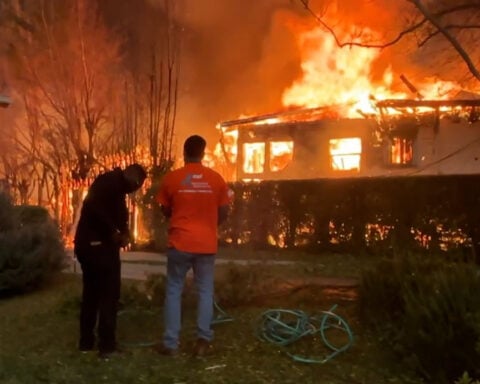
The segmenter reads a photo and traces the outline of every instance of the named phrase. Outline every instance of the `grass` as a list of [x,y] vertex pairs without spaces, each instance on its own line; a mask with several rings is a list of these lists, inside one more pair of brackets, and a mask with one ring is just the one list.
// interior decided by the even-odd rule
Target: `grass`
[[[81,283],[79,276],[64,274],[55,283],[41,291],[0,301],[0,383],[7,384],[47,383],[51,384],[110,383],[186,383],[315,383],[335,384],[386,383],[420,383],[405,373],[400,366],[379,348],[376,341],[363,332],[355,317],[355,302],[340,292],[305,288],[280,297],[265,298],[257,303],[224,309],[233,317],[234,321],[216,325],[215,353],[205,359],[197,360],[189,356],[190,346],[194,339],[194,308],[186,307],[184,313],[185,321],[182,333],[182,355],[177,359],[159,356],[147,347],[131,347],[126,349],[126,354],[107,361],[100,361],[94,353],[80,354],[76,349],[78,330],[78,308]],[[339,304],[337,313],[349,322],[355,336],[355,343],[350,349],[325,364],[303,364],[293,362],[286,354],[287,350],[305,355],[323,357],[326,351],[320,338],[306,338],[289,347],[278,347],[259,340],[255,335],[255,324],[260,315],[269,308],[283,308],[302,309],[310,314],[329,309],[332,304]],[[120,342],[149,342],[159,340],[162,332],[161,308],[144,309],[129,307],[130,311],[119,316],[118,337]],[[125,281],[124,286],[137,283]]]

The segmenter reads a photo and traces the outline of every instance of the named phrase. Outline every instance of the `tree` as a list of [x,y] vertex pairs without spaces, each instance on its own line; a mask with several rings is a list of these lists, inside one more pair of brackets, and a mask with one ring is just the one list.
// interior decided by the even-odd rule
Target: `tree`
[[[133,154],[137,161],[143,161],[149,169],[151,183],[145,195],[133,202],[134,206],[132,210],[136,210],[137,206],[142,207],[143,221],[151,221],[148,227],[152,229],[151,238],[157,238],[157,232],[165,231],[158,222],[161,218],[157,205],[150,204],[161,176],[174,164],[175,150],[174,146],[178,91],[180,78],[180,62],[179,55],[181,44],[180,27],[175,21],[180,1],[176,0],[162,0],[159,8],[152,9],[147,6],[142,9],[140,5],[136,10],[138,14],[132,17],[129,34],[133,39],[127,43],[132,47],[128,61],[129,74],[125,79],[125,101],[119,108],[119,133],[116,138],[116,150]],[[142,29],[136,29],[140,24]],[[139,147],[144,150],[139,153]]]
[[118,150],[130,151],[141,143],[147,147],[152,166],[158,166],[173,161],[174,128],[176,120],[178,89],[180,70],[179,54],[180,50],[180,28],[175,21],[179,1],[167,0],[162,0],[159,8],[152,9],[146,4],[136,8],[137,15],[130,15],[125,33],[131,37],[127,43],[130,48],[127,60],[129,73],[125,80],[124,87],[125,101],[119,108],[119,126],[122,128],[116,138]]
[[[97,11],[95,2],[90,0],[41,0],[24,2],[22,7],[15,1],[10,1],[7,10],[13,16],[5,26],[9,42],[10,80],[15,90],[24,103],[25,123],[20,129],[24,140],[17,139],[24,151],[30,151],[32,157],[43,166],[43,180],[47,172],[52,180],[55,201],[59,201],[60,182],[66,170],[74,180],[83,181],[89,176],[96,158],[104,154],[107,149],[105,144],[114,132],[111,105],[120,97],[118,84],[123,74],[123,70],[120,52],[121,43],[105,25]],[[66,163],[71,169],[62,169]]]

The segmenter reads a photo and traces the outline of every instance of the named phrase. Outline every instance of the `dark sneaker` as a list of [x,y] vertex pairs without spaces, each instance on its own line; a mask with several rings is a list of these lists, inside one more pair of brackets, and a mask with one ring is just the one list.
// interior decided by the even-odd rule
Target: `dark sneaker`
[[166,356],[172,357],[176,357],[180,354],[179,353],[178,349],[174,349],[168,348],[161,344],[160,345],[156,345],[154,348],[155,351],[161,355]]
[[198,338],[194,346],[193,351],[193,356],[196,357],[204,357],[212,353],[212,344],[208,341],[204,339],[200,338]]

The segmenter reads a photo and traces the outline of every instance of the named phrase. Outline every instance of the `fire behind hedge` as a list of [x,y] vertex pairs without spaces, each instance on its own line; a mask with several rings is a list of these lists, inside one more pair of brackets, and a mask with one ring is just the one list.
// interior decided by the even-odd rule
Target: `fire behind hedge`
[[480,232],[477,228],[480,224],[480,175],[461,176],[360,178],[280,181],[265,181],[257,183],[236,183],[231,186],[235,193],[231,216],[221,230],[221,240],[224,244],[243,245],[259,249],[272,247],[299,248],[315,251],[335,251],[356,252],[365,250],[382,253],[395,248],[408,249],[424,248],[434,251],[450,249],[469,248],[474,243],[480,242]]

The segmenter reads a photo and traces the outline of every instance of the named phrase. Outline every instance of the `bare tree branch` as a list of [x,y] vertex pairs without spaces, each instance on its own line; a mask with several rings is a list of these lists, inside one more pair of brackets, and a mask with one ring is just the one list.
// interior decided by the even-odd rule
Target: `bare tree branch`
[[[417,44],[418,47],[421,47],[425,45],[433,38],[441,34],[441,31],[437,30],[434,31],[430,33],[421,40],[418,41]],[[453,25],[448,25],[444,27],[445,29],[450,30],[456,29],[460,30],[473,29],[480,29],[480,25],[455,25],[451,24]]]
[[[394,45],[408,35],[415,32],[430,22],[430,20],[425,16],[419,21],[407,27],[398,33],[396,37],[386,42],[370,43],[351,41],[353,40],[345,41],[340,40],[334,28],[329,25],[319,16],[313,11],[309,5],[309,0],[300,0],[304,7],[317,21],[320,24],[332,35],[336,43],[339,47],[354,46],[369,48],[376,48],[383,49]],[[474,3],[461,4],[445,9],[434,14],[431,16],[439,17],[471,9],[478,9],[478,4],[473,2]]]
[[439,21],[436,16],[429,11],[427,7],[423,4],[421,0],[410,0],[424,16],[450,43],[458,53],[466,64],[471,73],[480,81],[480,73],[476,67],[472,60],[468,54],[459,42],[448,29],[445,28]]

